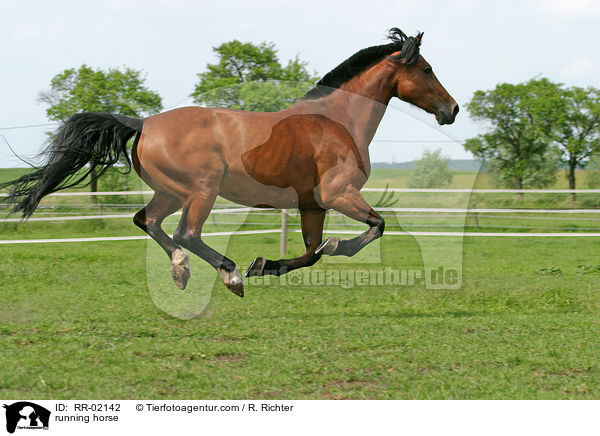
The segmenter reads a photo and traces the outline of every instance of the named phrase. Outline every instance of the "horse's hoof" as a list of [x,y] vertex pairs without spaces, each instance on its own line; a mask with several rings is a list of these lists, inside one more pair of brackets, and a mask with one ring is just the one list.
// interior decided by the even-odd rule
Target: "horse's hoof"
[[244,296],[244,287],[243,283],[238,283],[240,284],[234,284],[226,285],[228,289],[234,293],[235,294],[243,298]]
[[254,260],[248,268],[245,273],[244,277],[262,276],[266,262],[266,259],[263,257],[258,257],[254,259]]
[[182,290],[187,286],[188,281],[190,277],[189,262],[189,258],[186,252],[180,249],[176,249],[172,254],[171,259],[172,257],[171,269],[172,277],[176,285]]
[[236,267],[233,272],[229,272],[224,269],[218,269],[219,274],[223,281],[226,287],[235,294],[241,297],[245,296],[244,295],[244,286],[242,278],[240,274]]
[[340,238],[328,238],[320,244],[315,250],[315,254],[317,254],[321,253],[325,255],[333,255],[337,249],[338,246],[340,242]]

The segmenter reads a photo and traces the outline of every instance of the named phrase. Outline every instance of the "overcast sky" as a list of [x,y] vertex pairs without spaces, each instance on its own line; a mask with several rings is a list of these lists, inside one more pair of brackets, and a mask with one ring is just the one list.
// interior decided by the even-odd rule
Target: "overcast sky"
[[[419,157],[424,148],[443,147],[444,153],[454,158],[470,158],[459,142],[482,132],[482,126],[472,123],[464,106],[475,90],[492,88],[499,82],[518,83],[539,75],[571,85],[600,87],[600,2],[591,0],[503,1],[446,0],[442,1],[412,0],[380,1],[248,0],[228,1],[176,0],[140,0],[44,1],[0,0],[0,81],[2,92],[0,102],[0,128],[46,123],[45,106],[35,102],[39,91],[48,89],[51,78],[60,71],[83,64],[103,68],[126,66],[143,70],[147,75],[147,86],[162,95],[165,109],[193,104],[189,97],[199,72],[216,59],[211,47],[232,39],[254,42],[274,41],[283,63],[297,54],[322,76],[353,53],[365,47],[383,43],[387,28],[397,26],[409,34],[425,31],[421,52],[433,67],[440,81],[463,108],[454,125],[439,127],[431,116],[396,99],[392,101],[371,148],[372,161],[406,161]],[[0,130],[15,151],[27,157],[33,156],[42,146],[47,128]],[[0,137],[0,167],[18,166],[4,142]],[[415,141],[393,143],[384,140]]]

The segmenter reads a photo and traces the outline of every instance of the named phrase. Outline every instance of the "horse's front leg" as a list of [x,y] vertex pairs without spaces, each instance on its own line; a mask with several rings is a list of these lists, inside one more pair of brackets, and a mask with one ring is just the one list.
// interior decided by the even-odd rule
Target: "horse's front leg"
[[370,228],[358,236],[348,240],[341,240],[338,238],[328,238],[317,248],[316,253],[320,253],[333,256],[343,255],[346,256],[353,256],[365,246],[374,240],[382,236],[384,231],[385,223],[384,219],[370,207],[356,188],[349,187],[342,193],[331,195],[327,198],[324,194],[324,202],[327,207],[335,210],[355,220],[368,224]]
[[273,275],[278,276],[299,268],[310,266],[317,262],[320,258],[322,253],[315,253],[322,240],[323,225],[326,211],[322,209],[315,210],[300,210],[302,232],[306,250],[304,254],[299,257],[291,259],[269,260],[262,257],[257,257],[252,263],[246,271],[245,276],[249,277],[254,276]]

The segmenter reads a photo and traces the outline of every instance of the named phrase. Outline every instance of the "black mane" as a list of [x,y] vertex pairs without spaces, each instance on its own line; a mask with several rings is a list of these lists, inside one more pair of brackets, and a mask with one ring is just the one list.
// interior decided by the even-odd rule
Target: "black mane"
[[316,85],[305,94],[303,100],[317,99],[328,95],[371,65],[392,53],[402,50],[402,53],[389,59],[402,62],[407,65],[413,64],[417,61],[419,54],[419,49],[422,33],[418,33],[417,37],[409,37],[397,28],[391,28],[388,33],[388,37],[392,42],[387,44],[365,48],[356,53],[332,70],[316,83]]

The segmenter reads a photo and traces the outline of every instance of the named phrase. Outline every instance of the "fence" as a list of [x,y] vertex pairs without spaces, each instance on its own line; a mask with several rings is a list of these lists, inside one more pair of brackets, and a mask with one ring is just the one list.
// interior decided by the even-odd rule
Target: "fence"
[[[600,237],[600,209],[587,208],[565,209],[490,208],[462,207],[375,207],[385,217],[404,218],[404,222],[391,222],[386,225],[386,235],[497,237]],[[297,211],[236,207],[220,204],[213,210],[211,217],[213,225],[235,225],[249,227],[267,226],[271,228],[228,231],[206,231],[203,236],[212,236],[272,233],[280,233],[280,250],[283,257],[286,251],[287,236],[289,232],[300,232]],[[90,220],[131,219],[135,213],[115,213],[115,211],[130,208],[142,208],[142,204],[104,204],[98,206],[103,213],[78,214],[57,211],[57,205],[43,204],[29,222],[41,222]],[[364,188],[363,192],[430,193],[539,194],[599,194],[600,189],[515,190],[501,189],[417,189],[395,188]],[[0,240],[0,244],[98,241],[146,239],[146,236],[108,236],[84,238]],[[360,234],[364,229],[348,229],[353,226],[364,227],[361,223],[347,222],[340,213],[329,211],[330,225],[325,232],[333,234]],[[151,195],[153,191],[127,191],[123,192],[63,192],[51,194],[48,197],[79,197],[102,196]],[[528,221],[558,223],[552,226],[514,225],[513,221],[517,222]],[[231,220],[240,216],[266,217],[266,221],[260,220],[237,222]],[[94,204],[86,203],[68,203],[70,209],[84,208],[88,209]],[[0,219],[0,223],[20,222],[21,218],[10,217]],[[226,217],[230,221],[217,221],[217,216]],[[440,231],[444,228],[455,228],[457,231]],[[458,223],[439,222],[444,219]],[[502,230],[494,232],[484,231],[489,229]],[[0,197],[7,197],[6,193],[0,193]],[[418,231],[414,229],[429,229],[429,231]],[[559,232],[549,232],[549,230],[563,230]],[[495,219],[499,224],[491,224]]]

